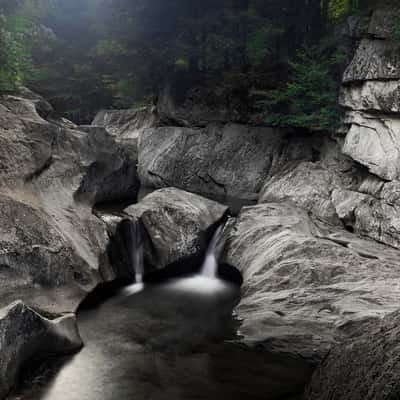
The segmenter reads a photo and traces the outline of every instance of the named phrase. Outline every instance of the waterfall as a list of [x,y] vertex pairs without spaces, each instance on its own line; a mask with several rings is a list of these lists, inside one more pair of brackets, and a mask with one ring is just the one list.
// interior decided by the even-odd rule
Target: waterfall
[[224,232],[225,224],[221,224],[215,232],[209,245],[207,249],[205,259],[201,270],[201,274],[207,277],[212,278],[217,278],[219,256],[220,256],[223,249],[223,244],[224,244],[222,240]]
[[143,283],[144,266],[143,255],[143,241],[140,223],[140,219],[127,219],[123,221],[125,228],[125,246],[127,253],[129,265],[129,268],[131,275],[135,276],[135,283]]

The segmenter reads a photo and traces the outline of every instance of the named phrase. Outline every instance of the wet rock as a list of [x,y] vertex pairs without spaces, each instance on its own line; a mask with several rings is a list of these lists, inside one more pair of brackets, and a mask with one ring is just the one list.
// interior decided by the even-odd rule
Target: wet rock
[[212,124],[204,128],[163,127],[144,131],[140,137],[139,144],[139,175],[143,186],[156,188],[173,186],[223,201],[230,198],[244,199],[251,202],[258,199],[258,195],[266,179],[279,161],[284,158],[286,163],[294,160],[311,158],[312,149],[309,145],[306,138],[301,147],[298,143],[304,138],[290,141],[284,132],[276,129],[233,124],[223,125]]
[[[293,376],[303,376],[303,386],[307,383],[310,372],[324,357],[333,345],[342,341],[365,321],[376,320],[387,314],[396,310],[400,295],[398,284],[400,273],[397,266],[400,259],[400,252],[366,240],[362,241],[354,235],[314,220],[303,210],[286,203],[276,204],[270,203],[243,209],[234,227],[229,234],[226,253],[226,261],[240,270],[243,276],[242,298],[236,311],[242,323],[239,329],[242,345],[265,352],[275,360],[276,369],[296,359],[296,369],[292,371]],[[293,390],[299,390],[299,382],[293,379]],[[287,382],[286,390],[292,383]],[[378,245],[374,252],[370,250]]]
[[227,207],[197,195],[173,188],[164,188],[156,191],[147,196],[137,204],[129,207],[124,211],[129,217],[140,219],[151,242],[147,244],[146,256],[149,264],[158,269],[162,268],[179,260],[192,258],[199,254],[203,254],[207,245],[206,231],[218,222],[227,211]]
[[0,398],[4,398],[11,389],[21,370],[25,363],[36,357],[44,357],[53,354],[64,354],[78,350],[83,345],[77,329],[75,318],[72,314],[63,316],[52,320],[44,318],[21,302],[17,301],[9,306],[0,310]]
[[400,363],[398,355],[400,350],[399,336],[400,332],[400,315],[398,311],[389,315],[380,322],[367,325],[356,335],[345,343],[332,349],[327,357],[315,372],[304,397],[305,400],[393,400],[400,397],[400,386],[398,378],[400,371]]

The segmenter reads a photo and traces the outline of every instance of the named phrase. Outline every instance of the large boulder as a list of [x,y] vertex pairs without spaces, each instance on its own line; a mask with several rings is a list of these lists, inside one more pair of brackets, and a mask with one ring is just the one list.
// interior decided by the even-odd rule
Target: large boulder
[[93,205],[99,202],[126,199],[136,199],[139,186],[136,170],[136,161],[106,132],[94,134],[71,129],[64,124],[45,121],[37,111],[37,101],[17,96],[0,97],[0,190],[2,205],[2,221],[5,232],[2,238],[2,274],[14,276],[7,285],[8,290],[0,296],[2,304],[9,302],[12,288],[18,288],[22,299],[38,308],[51,312],[73,311],[88,291],[92,290],[98,282],[114,279],[115,274],[107,255],[108,236],[105,225],[91,213]]
[[143,186],[158,188],[173,186],[213,198],[223,200],[234,198],[250,201],[256,201],[263,184],[280,159],[284,158],[286,162],[301,159],[310,159],[312,155],[312,150],[308,145],[307,139],[300,145],[301,138],[290,142],[285,133],[277,129],[231,124],[224,125],[212,124],[204,128],[163,127],[144,131],[140,137],[139,144],[139,175]]
[[150,241],[147,245],[146,257],[149,264],[155,268],[160,269],[180,260],[193,258],[205,251],[207,244],[206,232],[221,220],[227,211],[227,207],[206,198],[174,188],[166,188],[151,193],[135,205],[129,207],[124,211],[131,219],[139,219],[143,225]]
[[114,137],[116,141],[121,143],[128,147],[137,148],[138,137],[144,129],[155,127],[160,124],[160,119],[156,111],[155,107],[141,107],[143,108],[120,110],[101,110],[95,117],[90,127],[80,127],[85,130],[95,130],[101,128],[105,129],[110,135]]
[[400,361],[399,357],[400,347],[400,315],[398,311],[389,315],[379,323],[364,326],[359,334],[345,343],[332,349],[327,357],[315,372],[304,397],[305,400],[394,400],[400,398],[400,384],[398,379],[400,372]]
[[33,358],[48,356],[54,354],[64,354],[78,350],[83,345],[77,329],[74,314],[66,315],[50,320],[41,316],[18,300],[6,308],[0,308],[0,398],[4,398],[12,388],[24,364]]
[[30,205],[0,194],[0,218],[1,222],[0,231],[0,307],[6,305],[15,300],[16,293],[26,302],[49,313],[57,313],[75,309],[80,300],[101,281],[101,277],[97,269],[78,254],[73,245],[56,225],[52,224],[51,217],[43,211]]
[[[292,393],[300,393],[310,376],[311,371],[324,357],[334,344],[343,340],[365,321],[375,320],[397,309],[400,293],[398,285],[400,274],[398,267],[400,252],[373,242],[360,239],[353,235],[312,219],[306,211],[285,203],[275,204],[263,204],[243,209],[234,228],[229,232],[225,260],[238,268],[243,276],[242,298],[236,311],[241,323],[239,330],[241,338],[240,343],[252,350],[265,351],[274,361],[275,367],[264,373],[270,378],[269,373],[292,365],[291,374],[284,389],[277,387],[275,394],[265,398],[277,399],[282,391],[292,389]],[[302,383],[297,379],[303,376]]]

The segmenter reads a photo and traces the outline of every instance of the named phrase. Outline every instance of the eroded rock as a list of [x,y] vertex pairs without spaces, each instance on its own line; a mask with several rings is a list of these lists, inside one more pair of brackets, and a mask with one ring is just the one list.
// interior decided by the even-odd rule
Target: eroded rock
[[164,188],[156,191],[148,195],[137,204],[129,207],[124,211],[129,217],[140,219],[151,241],[151,247],[147,252],[148,261],[155,267],[159,269],[182,259],[188,259],[204,252],[207,245],[206,231],[222,219],[228,208],[216,202],[188,192],[173,188]]
[[9,306],[0,310],[0,398],[4,398],[11,389],[21,370],[25,363],[35,357],[43,357],[53,354],[66,354],[77,350],[82,346],[82,342],[78,332],[74,315],[67,315],[51,320],[44,318],[28,307],[21,302],[17,301]]
[[311,369],[320,362],[334,344],[342,341],[365,321],[376,320],[396,310],[400,296],[399,283],[400,273],[397,266],[400,259],[400,252],[391,249],[390,257],[385,258],[385,247],[381,246],[371,255],[369,241],[362,241],[354,235],[312,220],[305,211],[286,203],[276,204],[264,204],[243,209],[234,228],[230,231],[227,247],[226,261],[240,270],[244,279],[241,301],[236,311],[242,322],[240,329],[241,343],[252,349],[268,352],[275,361],[277,368],[296,358],[297,376],[303,376],[303,386],[307,383]]

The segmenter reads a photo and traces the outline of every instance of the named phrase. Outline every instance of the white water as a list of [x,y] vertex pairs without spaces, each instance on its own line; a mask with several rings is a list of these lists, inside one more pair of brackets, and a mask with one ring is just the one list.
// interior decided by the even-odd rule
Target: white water
[[211,278],[216,278],[218,270],[218,260],[223,248],[222,237],[223,237],[224,229],[225,225],[220,225],[216,231],[211,241],[207,250],[204,262],[201,270],[201,274],[206,277]]
[[130,233],[130,244],[128,242],[130,255],[131,267],[135,276],[135,280],[136,284],[142,285],[143,283],[144,266],[143,247],[143,242],[139,222],[139,220],[131,220],[129,225]]

